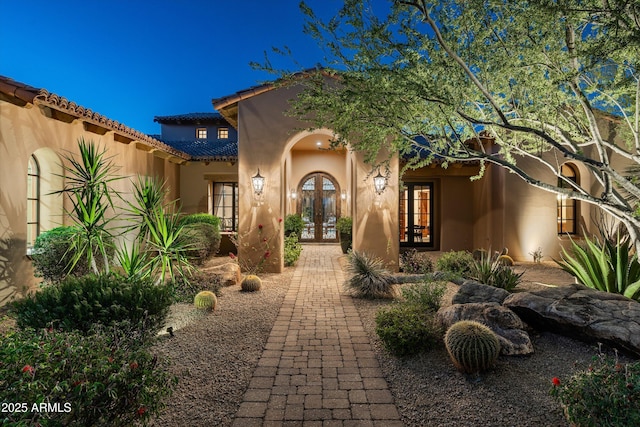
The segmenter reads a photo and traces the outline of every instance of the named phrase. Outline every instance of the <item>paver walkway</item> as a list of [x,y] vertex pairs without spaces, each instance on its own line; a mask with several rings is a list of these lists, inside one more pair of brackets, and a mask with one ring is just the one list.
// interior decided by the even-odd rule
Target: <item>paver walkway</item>
[[280,311],[236,416],[233,425],[238,427],[253,426],[402,426],[398,412],[351,297],[342,295],[344,277],[338,261],[341,253],[338,245],[305,245]]

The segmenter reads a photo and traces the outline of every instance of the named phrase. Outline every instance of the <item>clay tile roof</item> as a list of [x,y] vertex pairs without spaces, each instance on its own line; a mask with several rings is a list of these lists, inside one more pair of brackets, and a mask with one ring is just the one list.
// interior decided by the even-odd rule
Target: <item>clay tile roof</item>
[[196,112],[192,113],[164,116],[154,116],[154,122],[169,124],[174,123],[204,123],[223,124],[227,124],[224,118],[219,113],[211,112]]
[[38,89],[16,81],[8,77],[0,76],[0,95],[16,100],[23,105],[29,103],[36,104],[60,111],[71,116],[100,127],[108,129],[128,138],[140,141],[154,148],[184,160],[190,160],[190,156],[183,152],[179,151],[159,140],[136,130],[73,102],[64,97],[49,92],[45,89]]
[[191,160],[198,161],[237,161],[238,155],[238,149],[237,142],[233,141],[223,142],[224,143],[208,141],[190,140],[192,141],[163,141],[168,145],[191,156]]

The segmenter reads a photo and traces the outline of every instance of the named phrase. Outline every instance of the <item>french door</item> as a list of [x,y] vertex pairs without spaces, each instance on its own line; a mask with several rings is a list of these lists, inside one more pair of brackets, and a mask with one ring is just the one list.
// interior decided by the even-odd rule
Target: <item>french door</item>
[[336,222],[338,215],[340,206],[339,189],[336,181],[330,175],[323,173],[313,173],[302,179],[298,188],[299,200],[297,209],[303,220],[304,226],[302,233],[301,240],[309,242],[337,242]]
[[433,247],[434,243],[433,233],[434,229],[433,204],[434,200],[433,187],[433,183],[405,183],[405,189],[400,194],[400,242],[401,246],[420,246]]

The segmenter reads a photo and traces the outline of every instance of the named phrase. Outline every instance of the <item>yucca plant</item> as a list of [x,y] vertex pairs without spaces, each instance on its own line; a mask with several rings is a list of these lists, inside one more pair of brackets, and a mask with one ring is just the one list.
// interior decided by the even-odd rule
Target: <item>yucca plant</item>
[[183,234],[184,226],[181,221],[178,212],[167,212],[163,209],[157,209],[148,217],[144,217],[149,234],[149,238],[147,242],[147,248],[153,254],[152,261],[152,270],[157,274],[157,283],[164,283],[169,276],[173,277],[177,274],[184,278],[193,271],[193,267],[189,261],[187,253],[193,246],[184,238]]
[[134,242],[129,248],[125,245],[124,245],[116,251],[116,258],[124,273],[127,278],[134,278],[145,279],[149,277],[151,272],[151,262],[148,258],[147,253],[142,250],[140,242]]
[[585,235],[583,247],[571,238],[571,253],[562,247],[561,260],[556,262],[566,271],[575,276],[579,282],[588,287],[606,292],[621,294],[630,299],[640,300],[640,265],[636,254],[632,252],[632,244],[630,239],[623,237],[618,234],[615,242],[603,238],[603,242],[596,238],[591,239]]
[[109,272],[109,259],[110,245],[113,237],[107,226],[116,216],[108,217],[107,212],[108,208],[113,208],[112,191],[109,184],[120,178],[113,175],[115,167],[110,158],[106,157],[106,149],[101,150],[91,141],[86,141],[81,137],[77,142],[81,159],[77,159],[72,155],[63,156],[69,165],[64,165],[65,177],[65,188],[55,193],[62,193],[68,196],[73,207],[67,213],[77,225],[77,232],[71,237],[71,249],[74,255],[69,270],[72,270],[82,257],[86,257],[89,265],[94,273],[100,273],[95,258],[96,254],[103,258],[102,265],[107,273]]

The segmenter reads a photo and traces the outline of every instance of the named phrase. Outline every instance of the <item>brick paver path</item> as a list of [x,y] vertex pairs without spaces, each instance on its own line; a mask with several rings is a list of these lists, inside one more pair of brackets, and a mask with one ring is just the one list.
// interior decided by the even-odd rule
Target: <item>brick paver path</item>
[[343,274],[338,259],[341,254],[338,245],[305,245],[280,311],[234,421],[234,426],[379,426],[390,427],[403,425],[386,382],[380,369],[357,311],[350,297],[342,295]]

